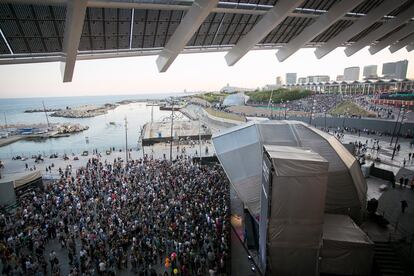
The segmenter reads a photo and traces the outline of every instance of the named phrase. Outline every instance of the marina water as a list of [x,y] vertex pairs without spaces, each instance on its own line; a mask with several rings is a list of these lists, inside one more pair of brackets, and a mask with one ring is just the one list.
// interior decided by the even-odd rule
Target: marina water
[[[181,94],[143,94],[140,95],[104,96],[70,97],[32,98],[10,99],[0,99],[0,121],[3,126],[5,122],[4,114],[5,112],[8,125],[17,124],[34,124],[39,123],[46,124],[46,117],[43,112],[29,113],[24,113],[25,110],[32,109],[43,109],[42,102],[43,100],[47,109],[57,108],[76,107],[82,105],[102,105],[106,103],[114,103],[125,100],[141,100],[145,102],[132,103],[119,106],[113,110],[109,110],[107,114],[89,118],[75,118],[49,117],[50,123],[76,123],[89,126],[88,130],[67,137],[55,138],[31,141],[22,140],[0,148],[0,158],[10,158],[17,155],[29,157],[36,154],[49,155],[53,153],[79,154],[86,149],[91,152],[94,148],[102,152],[114,147],[117,150],[125,148],[125,135],[124,118],[127,117],[128,123],[128,147],[137,149],[140,130],[143,125],[151,120],[151,111],[152,107],[147,105],[146,99],[164,99],[171,96],[181,96]],[[169,111],[161,111],[158,106],[153,106],[153,117],[154,121],[166,119],[172,113]]]

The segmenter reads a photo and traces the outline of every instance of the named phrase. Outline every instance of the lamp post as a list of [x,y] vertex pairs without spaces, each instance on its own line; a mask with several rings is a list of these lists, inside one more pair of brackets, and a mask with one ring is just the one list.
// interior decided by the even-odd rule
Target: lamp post
[[398,116],[397,114],[397,118],[395,122],[393,131],[392,136],[390,143],[390,147],[392,144],[394,139],[395,133],[398,123],[401,112],[401,111],[404,107],[404,105],[401,105],[399,111]]
[[405,109],[404,107],[400,108],[402,109],[403,113],[401,117],[401,120],[398,130],[395,143],[394,145],[393,152],[391,159],[392,161],[394,158],[395,154],[398,143],[399,138],[401,129],[402,126],[405,118]]
[[200,159],[200,163],[201,165],[201,160],[202,154],[201,149],[202,151],[201,142],[201,116],[199,119],[199,149]]
[[172,106],[171,121],[171,132],[170,147],[170,161],[172,161],[172,154],[173,138],[173,125],[174,109],[174,103],[172,99]]
[[[279,106],[278,114],[279,120],[281,119],[281,109]],[[283,99],[281,99],[281,105],[280,106],[283,107],[284,105]]]
[[309,124],[310,126],[312,122],[312,118],[314,114],[316,101],[314,98],[312,105],[309,119]]
[[345,122],[346,118],[349,114],[349,108],[346,108],[346,111],[344,115],[343,122],[343,129],[345,129]]
[[289,104],[289,100],[288,99],[284,106],[285,110],[284,111],[284,118],[286,121],[287,117],[287,111],[288,107],[287,109],[287,104]]
[[128,121],[127,123],[127,118],[125,115],[125,151],[126,163],[127,166],[128,162],[128,146],[127,131],[128,128],[127,127]]
[[326,117],[327,119],[327,114],[326,109],[322,110],[324,111],[324,126],[325,132],[327,129],[327,122]]

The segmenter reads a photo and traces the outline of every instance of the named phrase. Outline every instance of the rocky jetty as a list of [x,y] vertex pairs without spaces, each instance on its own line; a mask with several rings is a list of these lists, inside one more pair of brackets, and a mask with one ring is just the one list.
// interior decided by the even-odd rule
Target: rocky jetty
[[57,126],[57,130],[58,134],[62,134],[75,133],[83,131],[89,129],[89,126],[85,126],[78,124],[74,124],[66,123]]
[[29,109],[24,111],[24,113],[30,113],[45,112],[45,111],[48,112],[55,112],[60,111],[62,110],[58,108],[56,109],[51,108],[49,109]]
[[67,107],[66,109],[55,112],[50,115],[51,116],[56,117],[77,118],[88,118],[97,116],[105,114],[110,110],[115,108],[119,105],[114,104],[110,104],[108,103],[102,106],[86,105],[73,108],[71,108]]

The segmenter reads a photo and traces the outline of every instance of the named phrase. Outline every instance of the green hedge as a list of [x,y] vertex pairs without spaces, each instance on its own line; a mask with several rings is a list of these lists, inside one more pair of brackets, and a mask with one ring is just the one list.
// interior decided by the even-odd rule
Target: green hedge
[[[311,91],[307,90],[294,90],[282,89],[278,89],[273,91],[272,99],[273,103],[282,103],[282,99],[285,103],[287,100],[291,101],[296,100],[307,97],[311,95]],[[272,91],[255,91],[253,92],[249,92],[245,93],[251,98],[249,98],[249,102],[267,104],[272,93]]]
[[200,94],[194,96],[205,100],[211,103],[218,103],[222,102],[222,101],[225,97],[229,95],[230,94],[223,93],[218,93],[210,92],[206,93]]
[[337,106],[330,110],[329,111],[328,113],[334,116],[342,115],[351,116],[371,117],[375,117],[375,113],[366,110],[362,108],[356,104],[350,101],[346,101],[339,103]]

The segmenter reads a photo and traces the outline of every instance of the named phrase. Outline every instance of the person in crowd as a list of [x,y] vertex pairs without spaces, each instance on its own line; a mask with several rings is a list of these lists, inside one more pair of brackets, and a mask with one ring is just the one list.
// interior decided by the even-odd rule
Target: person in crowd
[[[74,171],[71,166],[59,170],[60,178],[57,182],[46,184],[44,190],[32,191],[21,199],[20,204],[15,213],[0,216],[0,256],[3,266],[3,275],[61,275],[64,262],[69,265],[68,275],[115,275],[125,271],[140,275],[204,275],[212,271],[225,274],[229,256],[229,237],[230,233],[229,216],[229,182],[220,166],[206,166],[194,163],[188,158],[181,158],[172,162],[162,159],[158,160],[149,158],[130,160],[126,163],[119,157],[112,162],[102,161],[98,156],[87,160],[87,165]],[[52,244],[54,248],[59,248],[59,254],[50,249]]]
[[401,203],[401,212],[404,213],[405,213],[405,211],[408,206],[408,204],[406,200],[402,200]]

